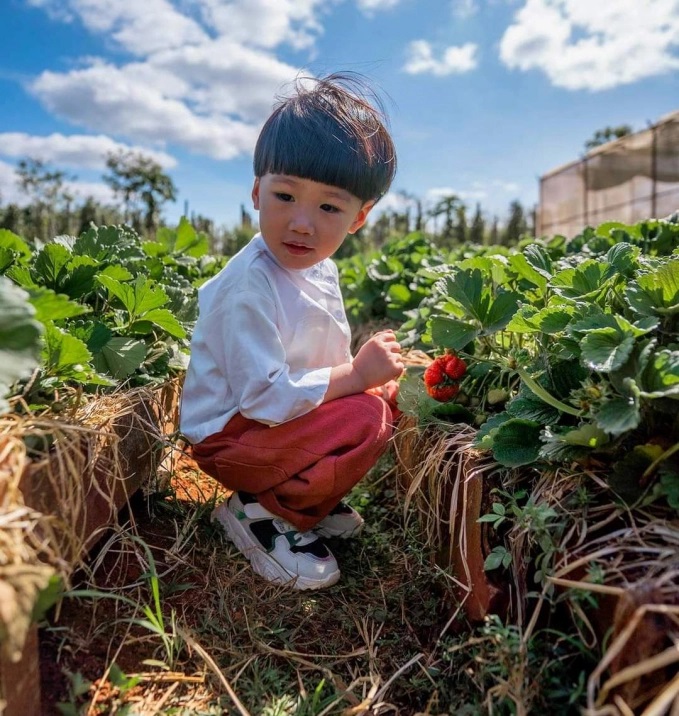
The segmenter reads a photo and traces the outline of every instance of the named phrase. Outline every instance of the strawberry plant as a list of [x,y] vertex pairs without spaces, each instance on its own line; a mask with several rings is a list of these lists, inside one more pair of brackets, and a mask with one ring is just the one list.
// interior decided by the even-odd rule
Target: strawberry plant
[[[481,425],[475,444],[491,451],[498,462],[507,466],[595,460],[610,463],[616,490],[632,500],[657,476],[657,489],[674,495],[679,478],[679,224],[655,219],[632,226],[612,222],[588,229],[569,244],[534,242],[506,255],[475,256],[454,263],[442,270],[423,309],[400,329],[414,337],[417,344],[428,350],[458,352],[469,365],[457,397],[475,398],[475,421]],[[405,397],[403,410],[417,405]]]
[[89,391],[160,382],[186,367],[190,334],[197,316],[196,287],[225,263],[207,255],[208,240],[183,219],[176,230],[161,229],[156,242],[143,242],[133,230],[124,226],[91,227],[79,237],[59,236],[52,243],[32,245],[8,231],[0,231],[0,272],[25,291],[43,330],[40,365],[36,379],[22,389],[25,399],[35,404],[50,403],[58,391],[77,386]]

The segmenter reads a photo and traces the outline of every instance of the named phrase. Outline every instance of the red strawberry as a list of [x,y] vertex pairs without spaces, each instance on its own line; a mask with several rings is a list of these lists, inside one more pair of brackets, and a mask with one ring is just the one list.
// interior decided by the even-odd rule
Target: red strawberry
[[466,363],[455,354],[446,356],[446,362],[444,370],[445,374],[450,378],[454,380],[460,380],[465,375],[467,368]]
[[427,387],[427,391],[431,397],[440,402],[445,402],[449,401],[456,396],[459,390],[459,385],[455,384],[449,385],[436,385]]
[[438,385],[444,378],[443,368],[440,362],[436,360],[427,367],[424,373],[424,382],[427,387]]

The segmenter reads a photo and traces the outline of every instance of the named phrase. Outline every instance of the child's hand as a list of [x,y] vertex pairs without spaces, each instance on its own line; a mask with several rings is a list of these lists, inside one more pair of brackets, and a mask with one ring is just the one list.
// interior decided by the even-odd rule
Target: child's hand
[[353,367],[361,377],[365,384],[367,389],[378,387],[398,378],[403,372],[404,366],[401,356],[401,348],[392,330],[384,330],[373,335],[359,350],[353,362]]

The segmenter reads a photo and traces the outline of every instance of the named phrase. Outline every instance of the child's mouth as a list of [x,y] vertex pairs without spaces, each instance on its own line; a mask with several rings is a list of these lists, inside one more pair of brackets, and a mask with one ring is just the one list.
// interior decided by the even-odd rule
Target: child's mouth
[[311,252],[313,250],[309,247],[304,245],[299,244],[287,243],[283,243],[288,252],[294,255],[304,255]]

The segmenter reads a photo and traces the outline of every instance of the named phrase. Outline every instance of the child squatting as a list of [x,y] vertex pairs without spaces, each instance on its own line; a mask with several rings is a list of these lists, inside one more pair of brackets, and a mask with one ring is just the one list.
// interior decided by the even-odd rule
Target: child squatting
[[259,216],[260,232],[214,277],[199,288],[199,314],[191,344],[191,357],[182,394],[180,427],[200,468],[234,492],[212,512],[228,537],[249,560],[254,571],[269,581],[301,589],[317,589],[335,584],[341,576],[338,564],[324,539],[355,537],[363,527],[363,518],[342,500],[383,454],[393,430],[398,379],[404,370],[399,343],[391,330],[377,332],[352,356],[350,350],[350,331],[341,296],[337,267],[330,258],[346,238],[362,226],[372,208],[388,189],[396,172],[396,154],[379,102],[372,101],[360,76],[336,74],[315,80],[297,81],[293,94],[279,102],[262,128],[255,148],[252,199]]

